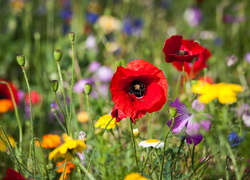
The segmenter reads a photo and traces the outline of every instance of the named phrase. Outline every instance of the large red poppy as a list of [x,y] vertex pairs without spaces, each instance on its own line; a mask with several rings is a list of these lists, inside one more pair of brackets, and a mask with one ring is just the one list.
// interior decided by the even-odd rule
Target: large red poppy
[[131,118],[132,122],[135,123],[135,119],[141,118],[147,113],[145,112],[151,113],[160,110],[166,102],[167,98],[168,83],[162,71],[150,63],[141,59],[137,59],[129,63],[126,68],[118,67],[116,72],[113,76],[110,87],[112,98],[115,104],[115,106],[112,112],[112,116],[117,118],[117,122],[118,121],[127,116]]
[[176,61],[185,62],[186,62],[190,63],[194,58],[199,56],[204,50],[205,49],[196,42],[189,40],[183,40],[183,39],[181,35],[175,35],[173,36],[172,36],[165,41],[163,51],[165,55],[165,61],[168,63]]
[[[207,49],[205,49],[198,57],[193,63],[190,63],[184,62],[185,71],[188,75],[189,76],[191,75],[191,71],[194,71],[192,72],[193,76],[192,78],[193,78],[200,73],[199,72],[199,71],[206,67],[207,67],[207,65],[206,63],[209,58],[210,56],[211,58],[211,54],[209,50]],[[177,70],[181,71],[183,70],[182,67],[182,62],[178,61],[175,61],[171,63],[177,68]]]
[[6,172],[6,176],[7,175],[4,179],[3,177],[3,180],[25,180],[25,179],[21,174],[10,168],[8,168]]
[[[0,83],[0,114],[3,113],[4,113],[10,110],[14,109],[14,106],[12,101],[11,94],[9,91],[8,86],[6,84]],[[10,82],[3,80],[0,79],[2,81],[4,81],[8,83],[13,93],[14,98],[17,104],[19,102],[18,97],[17,88]]]

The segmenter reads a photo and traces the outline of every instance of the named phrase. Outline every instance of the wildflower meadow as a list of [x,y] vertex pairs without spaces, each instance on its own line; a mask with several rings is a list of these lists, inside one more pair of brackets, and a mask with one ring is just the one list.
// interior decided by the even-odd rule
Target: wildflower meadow
[[103,180],[184,180],[188,179],[235,180],[250,179],[250,4],[250,0],[145,0],[141,1],[125,0],[0,0],[0,168],[0,179],[7,180]]

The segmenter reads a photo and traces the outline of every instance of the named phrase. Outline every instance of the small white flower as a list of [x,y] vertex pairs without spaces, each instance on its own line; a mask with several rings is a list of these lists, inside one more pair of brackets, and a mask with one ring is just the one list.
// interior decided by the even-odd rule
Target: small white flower
[[147,147],[152,147],[159,148],[164,146],[164,142],[158,141],[160,140],[152,139],[147,139],[149,140],[141,141],[139,144],[139,146],[143,146],[144,148]]

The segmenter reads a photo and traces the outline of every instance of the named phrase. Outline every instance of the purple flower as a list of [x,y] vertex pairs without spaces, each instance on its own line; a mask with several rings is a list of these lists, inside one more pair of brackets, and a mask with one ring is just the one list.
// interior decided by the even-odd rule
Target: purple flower
[[101,66],[99,62],[98,61],[94,61],[90,63],[92,64],[89,65],[88,71],[92,73],[97,71],[100,66]]
[[139,19],[134,19],[127,17],[126,17],[123,22],[123,32],[127,34],[127,35],[131,35],[140,36],[141,34],[142,29],[144,25],[144,23],[142,19],[138,18]]
[[250,63],[250,52],[249,52],[245,54],[244,59],[245,60],[249,63]]
[[[189,145],[190,144],[194,143],[194,147],[195,146],[200,143],[203,137],[200,133],[200,129],[202,128],[206,131],[210,130],[211,122],[210,120],[202,120],[199,122],[196,120],[199,119],[203,118],[210,119],[211,115],[203,113],[198,113],[204,110],[204,108],[205,104],[202,103],[198,100],[197,99],[193,101],[192,106],[192,112],[190,112],[184,104],[179,101],[178,97],[172,104],[171,106],[177,108],[177,113],[180,115],[175,118],[175,121],[172,130],[173,133],[177,133],[181,132],[185,127],[186,141]],[[172,120],[171,120],[166,123],[170,127],[172,123]]]
[[74,90],[76,93],[80,93],[84,92],[84,85],[87,83],[93,84],[93,79],[89,79],[91,78],[87,79],[83,79],[78,81],[74,86]]
[[244,16],[233,16],[229,14],[227,14],[223,16],[223,22],[228,23],[239,23],[245,21],[246,17]]
[[189,8],[185,10],[184,15],[184,17],[187,22],[191,27],[195,27],[195,26],[199,25],[200,22],[202,18],[202,10],[199,8],[195,6],[190,8]]
[[229,143],[232,147],[238,145],[243,141],[244,137],[244,134],[243,137],[238,137],[236,132],[231,132],[228,137],[228,139]]
[[245,112],[242,116],[242,119],[244,123],[247,127],[250,127],[250,111]]
[[103,82],[107,82],[111,81],[112,77],[113,77],[113,73],[112,69],[106,66],[103,66],[99,68],[97,72],[97,76],[100,81]]

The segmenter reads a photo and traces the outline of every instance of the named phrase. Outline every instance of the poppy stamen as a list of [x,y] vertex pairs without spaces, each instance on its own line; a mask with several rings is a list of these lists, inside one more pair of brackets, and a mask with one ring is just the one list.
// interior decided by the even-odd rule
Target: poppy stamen
[[137,80],[136,80],[132,81],[132,82],[129,88],[129,92],[130,94],[134,94],[137,98],[140,98],[144,96],[145,88],[145,84],[141,81]]
[[180,55],[187,55],[188,53],[188,51],[182,50],[181,50],[175,54]]

